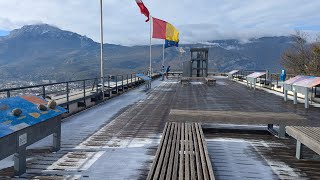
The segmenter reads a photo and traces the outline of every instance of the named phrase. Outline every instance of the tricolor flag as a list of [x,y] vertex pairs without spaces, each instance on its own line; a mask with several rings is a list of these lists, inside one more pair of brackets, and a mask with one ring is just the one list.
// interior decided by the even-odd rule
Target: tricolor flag
[[178,47],[179,46],[179,42],[172,41],[166,40],[165,41],[165,48],[174,47],[174,46]]
[[179,32],[174,26],[167,22],[160,19],[154,18],[153,19],[153,36],[151,37],[158,39],[164,39],[170,41],[179,42]]
[[149,10],[148,10],[142,1],[143,0],[136,0],[136,2],[140,9],[141,13],[145,15],[148,19],[145,21],[147,22],[151,19],[149,18],[150,16]]

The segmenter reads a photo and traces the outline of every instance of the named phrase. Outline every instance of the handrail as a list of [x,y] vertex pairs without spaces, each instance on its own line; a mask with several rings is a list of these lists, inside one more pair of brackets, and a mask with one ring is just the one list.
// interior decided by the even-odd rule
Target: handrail
[[31,86],[18,87],[12,88],[0,89],[0,92],[4,92],[18,90],[28,89],[32,88],[36,88],[45,86],[49,86],[61,84],[71,83],[84,81],[95,80],[100,78],[92,78],[88,79],[74,80],[61,82],[53,83],[43,84]]
[[[97,77],[95,78],[91,78],[76,80],[65,81],[61,82],[42,84],[34,85],[30,86],[16,87],[10,88],[0,89],[0,93],[7,93],[7,98],[11,96],[11,92],[16,91],[31,89],[33,92],[36,91],[36,94],[42,95],[45,99],[48,94],[50,94],[61,93],[61,95],[65,95],[67,96],[67,101],[69,101],[69,97],[71,97],[83,93],[84,96],[86,96],[86,92],[88,89],[90,93],[95,90],[93,89],[96,89],[96,93],[98,93],[99,85],[99,81],[102,77]],[[124,75],[114,75],[116,83],[116,88],[118,88],[118,86],[123,86],[125,80],[125,76],[128,78],[130,74],[126,74]],[[45,88],[48,87],[53,86],[56,85],[60,85],[65,86],[65,88],[60,90],[53,91],[49,91]],[[70,85],[78,88],[81,92],[78,94],[70,94],[71,92]],[[104,77],[104,81],[108,83],[109,86],[111,84],[110,83],[112,75],[108,75]],[[136,77],[135,74],[137,73],[131,73],[130,78]],[[92,85],[87,85],[88,81],[92,83]],[[71,83],[78,83],[76,84],[71,85]],[[118,85],[118,82],[122,83],[120,84],[122,85]],[[91,91],[89,89],[89,87],[91,87]],[[39,88],[35,90],[34,89],[34,88]],[[64,91],[66,93],[64,94],[63,93]],[[121,79],[119,78],[117,77],[121,77]],[[132,78],[131,80],[132,83]],[[128,79],[127,80],[128,83]]]

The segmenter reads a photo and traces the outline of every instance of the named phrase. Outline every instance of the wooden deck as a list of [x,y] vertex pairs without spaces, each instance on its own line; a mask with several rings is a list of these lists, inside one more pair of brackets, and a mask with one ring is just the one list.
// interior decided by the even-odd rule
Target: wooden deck
[[161,141],[157,150],[156,155],[154,160],[150,171],[147,178],[148,180],[155,179],[181,179],[179,180],[188,179],[200,179],[211,180],[215,179],[214,176],[208,152],[207,147],[201,126],[199,123],[178,123],[168,122],[165,126]]

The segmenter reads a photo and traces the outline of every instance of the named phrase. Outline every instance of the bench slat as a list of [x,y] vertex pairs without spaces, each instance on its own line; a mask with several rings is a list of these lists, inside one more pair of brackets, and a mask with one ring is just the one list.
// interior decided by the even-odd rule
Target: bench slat
[[[147,179],[150,180],[153,178],[154,172],[157,165],[158,158],[157,158],[153,161],[155,162],[153,163],[149,173]],[[155,157],[157,157],[159,156],[161,151],[161,147],[162,147],[164,142],[164,138],[161,138],[160,145],[159,143],[159,148],[157,149]],[[169,124],[167,123],[166,122],[164,129],[163,135],[166,134],[166,133],[168,129]]]
[[191,178],[192,180],[196,179],[195,161],[194,154],[195,156],[194,151],[194,145],[193,141],[194,141],[193,137],[192,128],[192,124],[188,124],[189,132],[188,131],[190,143],[189,145],[190,145],[189,153],[190,151],[190,162],[191,174]]
[[[179,155],[179,151],[180,141],[179,143],[180,135],[180,125],[177,124],[176,127],[176,139],[174,139],[174,150],[173,150],[174,152],[171,151],[172,154],[174,154],[174,156],[171,156],[171,158],[169,162],[169,164],[173,164],[172,171],[168,171],[166,178],[167,179],[177,179],[177,175]],[[172,178],[171,176],[172,174]],[[175,158],[172,158],[173,157]]]
[[195,148],[195,156],[196,162],[197,176],[199,180],[204,179],[202,178],[203,176],[202,170],[201,166],[200,153],[198,144],[196,131],[195,124],[196,123],[192,123],[192,128],[193,132],[191,133],[193,133]]
[[214,176],[206,144],[204,135],[200,124],[196,123],[186,123],[168,122],[165,127],[164,132],[161,139],[160,144],[156,152],[156,155],[148,175],[147,179],[151,180],[152,179],[182,179],[180,180],[188,179],[186,180],[193,179],[214,179]]
[[174,138],[175,127],[176,123],[172,123],[171,126],[170,133],[168,139],[168,143],[166,148],[163,148],[165,151],[164,161],[163,161],[161,170],[160,179],[165,179],[166,172],[168,165],[168,163],[169,157],[171,153],[167,153],[165,152],[170,152],[171,150],[172,145],[172,141]]
[[168,142],[169,137],[171,130],[172,126],[172,122],[171,124],[169,124],[167,133],[165,135],[164,144],[163,142],[163,147],[161,148],[161,152],[159,158],[158,164],[154,175],[154,179],[158,179],[161,171],[162,170],[162,166],[165,154],[166,149]]
[[188,131],[189,127],[188,128],[189,124],[185,124],[185,155],[184,153],[185,157],[185,179],[188,180],[190,179],[190,173],[189,169],[190,163],[189,158],[190,160],[189,155],[190,155],[189,150],[189,135]]
[[201,159],[201,164],[203,172],[204,179],[207,180],[209,179],[209,177],[207,169],[204,167],[206,167],[206,163],[205,154],[204,154],[202,142],[200,134],[199,129],[198,123],[196,123],[196,127],[197,139],[199,146],[200,155]]
[[201,137],[204,150],[204,153],[206,158],[206,162],[207,168],[209,172],[210,179],[214,179],[214,175],[212,167],[211,169],[212,166],[209,156],[207,145],[205,141],[205,138],[200,124],[198,124]]
[[179,180],[183,180],[184,178],[183,174],[184,170],[184,143],[185,145],[184,140],[185,136],[184,135],[185,129],[184,131],[185,127],[185,124],[183,123],[181,127],[182,127],[181,130],[181,138],[180,145],[181,143],[180,148],[181,146],[180,151],[180,162],[179,166],[180,164],[179,169]]

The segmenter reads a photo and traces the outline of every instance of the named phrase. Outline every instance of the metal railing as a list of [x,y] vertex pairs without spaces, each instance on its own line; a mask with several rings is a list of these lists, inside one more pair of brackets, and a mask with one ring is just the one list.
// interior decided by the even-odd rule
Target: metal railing
[[[260,84],[269,85],[270,88],[275,87],[281,87],[283,82],[280,81],[280,73],[269,73],[269,77],[265,76],[262,76],[264,77],[258,79]],[[254,72],[264,72],[267,70],[240,70],[240,71],[234,74],[233,77],[238,79],[241,81],[245,80],[246,76]],[[320,88],[318,87],[312,87],[311,92],[314,96],[316,98],[320,98]],[[286,74],[286,79],[284,80],[287,80],[296,76],[298,76],[295,74]]]
[[[52,99],[57,100],[55,101],[60,101],[64,99],[66,104],[70,102],[73,97],[77,97],[77,99],[82,99],[83,97],[84,101],[87,96],[100,93],[102,84],[100,83],[101,79],[99,76],[95,78],[85,79],[68,81],[53,83],[49,83],[37,85],[10,88],[0,89],[0,99],[5,98],[30,94],[34,94],[38,96],[42,96],[43,98]],[[133,83],[142,80],[136,76],[136,72],[131,74],[119,75],[109,75],[104,78],[104,85],[106,88],[105,92],[109,92],[115,90],[118,92],[128,88],[129,85]],[[140,74],[147,74],[145,71]]]
[[[270,84],[271,83],[275,82],[278,87],[280,80],[280,75],[282,74],[278,73],[269,73],[269,78],[266,76],[262,77],[264,78],[259,78],[261,79],[265,82],[269,82],[270,80]],[[233,75],[235,76],[233,77],[244,80],[246,76],[247,76],[252,73],[257,72],[266,72],[266,70],[241,70]],[[287,74],[286,76],[286,80],[290,79],[291,78],[297,76],[294,74]]]

